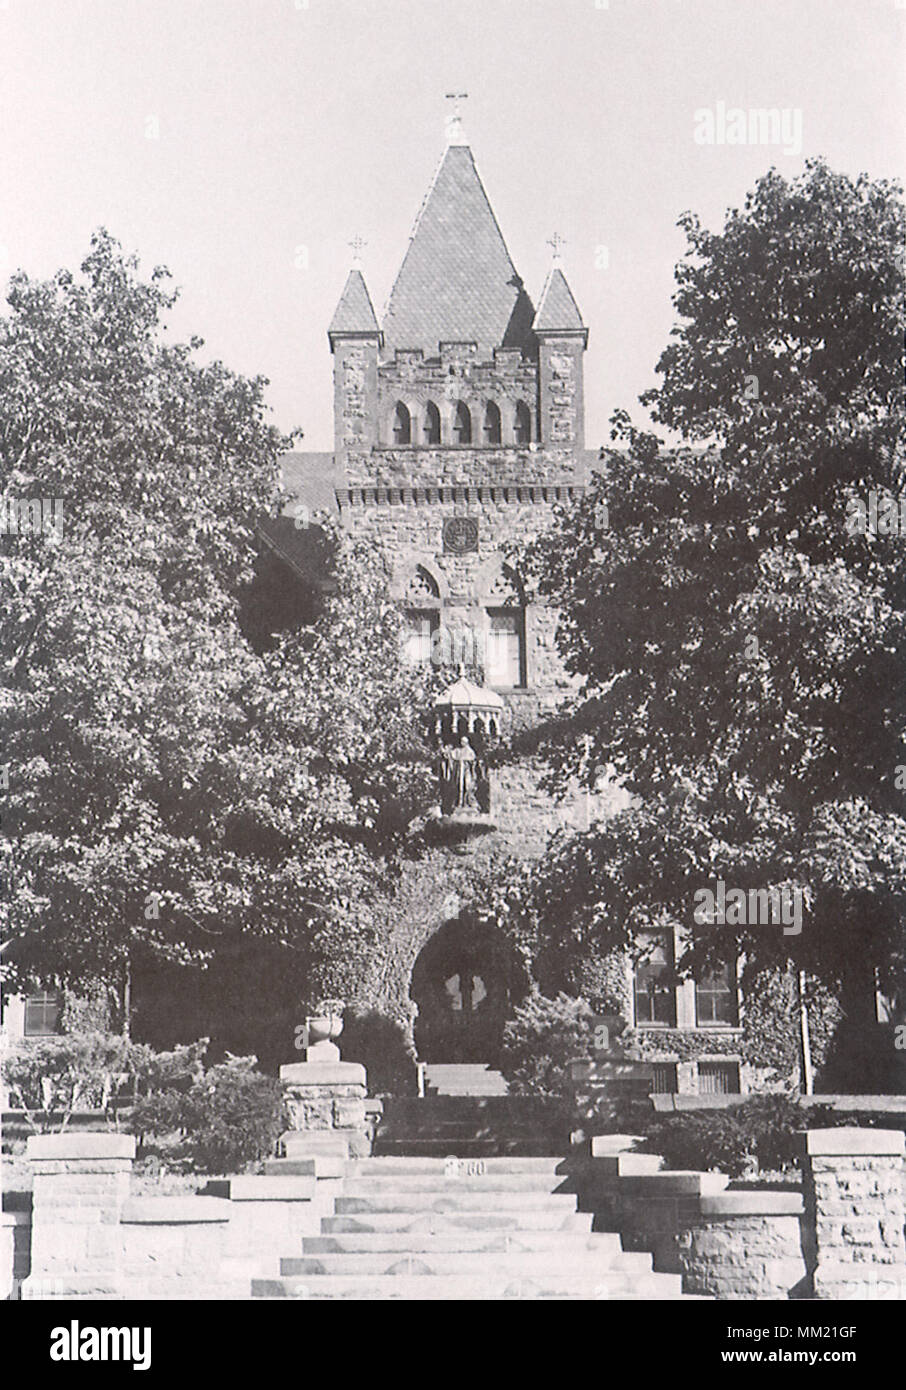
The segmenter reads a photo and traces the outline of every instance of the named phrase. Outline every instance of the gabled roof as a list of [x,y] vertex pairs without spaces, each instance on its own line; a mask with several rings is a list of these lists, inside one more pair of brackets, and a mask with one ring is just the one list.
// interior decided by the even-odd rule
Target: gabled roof
[[286,513],[295,515],[300,502],[312,514],[318,511],[327,511],[335,515],[340,514],[336,498],[336,489],[346,487],[345,471],[336,465],[334,454],[330,452],[291,451],[281,455],[279,460],[282,485],[294,500],[286,507]]
[[530,347],[533,308],[511,259],[468,146],[451,144],[446,150],[424,202],[400,270],[392,290],[382,325],[387,349],[421,349],[427,357],[436,355],[440,341],[475,341],[482,359],[489,360],[496,346]]
[[291,496],[281,516],[264,518],[259,522],[259,531],[271,548],[308,584],[320,589],[330,585],[329,560],[331,550],[323,529],[314,519],[317,513],[326,512],[336,518],[340,515],[335,490],[345,485],[345,473],[336,467],[333,453],[292,451],[280,456],[281,484]]
[[379,327],[363,275],[359,269],[354,268],[349,273],[345,286],[328,330],[329,335],[348,333],[379,333]]
[[546,280],[538,310],[532,326],[535,332],[559,332],[586,331],[578,308],[561,268],[555,265],[551,269]]

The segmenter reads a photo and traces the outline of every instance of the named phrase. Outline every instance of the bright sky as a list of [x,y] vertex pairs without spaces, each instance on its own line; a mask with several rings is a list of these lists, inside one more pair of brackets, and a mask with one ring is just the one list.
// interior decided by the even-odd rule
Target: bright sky
[[[350,263],[349,240],[365,238],[364,269],[376,308],[381,313],[443,143],[446,91],[466,90],[465,129],[513,259],[536,303],[551,254],[545,242],[556,230],[565,238],[564,267],[591,333],[586,366],[587,444],[603,443],[613,407],[635,408],[672,325],[672,270],[684,246],[675,221],[689,207],[714,228],[772,163],[793,176],[806,156],[824,154],[835,169],[906,178],[903,89],[906,0],[0,0],[0,262],[42,276],[82,260],[92,228],[105,224],[145,265],[168,264],[183,294],[171,324],[180,335],[202,334],[210,352],[246,374],[264,373],[277,424],[304,428],[303,449],[332,447],[331,361],[325,332]],[[695,143],[694,112],[725,107],[775,107],[802,112],[802,153],[774,147]]]

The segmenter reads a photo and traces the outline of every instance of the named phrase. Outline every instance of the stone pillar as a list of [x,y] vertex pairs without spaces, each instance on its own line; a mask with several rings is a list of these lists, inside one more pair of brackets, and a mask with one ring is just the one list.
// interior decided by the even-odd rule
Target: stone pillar
[[847,1299],[906,1298],[906,1246],[904,1242],[904,1184],[906,1177],[903,1131],[843,1127],[808,1131],[803,1169],[806,1210],[815,1233],[814,1297],[821,1299]]
[[291,1127],[282,1137],[287,1158],[333,1155],[344,1157],[360,1157],[370,1152],[365,1106],[367,1083],[365,1068],[359,1064],[334,1060],[287,1064],[280,1069]]
[[122,1298],[120,1217],[127,1199],[136,1140],[130,1135],[110,1133],[36,1135],[28,1139],[27,1154],[34,1170],[31,1275],[22,1283],[22,1298]]
[[592,1059],[579,1059],[569,1062],[572,1122],[574,1134],[586,1137],[625,1129],[646,1118],[651,1110],[649,1095],[653,1088],[653,1070],[651,1064],[619,1055],[615,1052],[610,1055],[599,1053]]

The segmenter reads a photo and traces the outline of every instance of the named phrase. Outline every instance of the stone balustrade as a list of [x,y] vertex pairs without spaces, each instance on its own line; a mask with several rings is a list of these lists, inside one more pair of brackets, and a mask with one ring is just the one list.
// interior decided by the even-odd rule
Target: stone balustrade
[[[906,1165],[903,1131],[842,1128],[810,1131],[805,1138],[802,1191],[774,1188],[730,1190],[728,1177],[720,1172],[669,1171],[658,1155],[638,1153],[633,1135],[593,1137],[583,1158],[571,1164],[581,1210],[595,1212],[595,1229],[619,1232],[626,1251],[651,1251],[656,1272],[682,1274],[684,1292],[726,1299],[906,1299],[906,1243],[903,1236]],[[119,1133],[34,1136],[27,1145],[35,1176],[32,1208],[4,1213],[5,1275],[15,1298],[31,1233],[31,1268],[20,1284],[23,1298],[232,1298],[249,1296],[251,1279],[276,1276],[278,1258],[296,1238],[319,1233],[321,1218],[334,1211],[355,1124],[288,1132],[287,1157],[266,1163],[265,1173],[209,1183],[204,1196],[133,1198],[129,1190],[135,1140]]]
[[[131,1197],[129,1189],[135,1142],[131,1136],[108,1134],[38,1136],[28,1140],[28,1153],[35,1170],[32,1212],[4,1213],[4,1234],[23,1238],[22,1222],[30,1220],[32,1232],[30,1272],[23,1269],[19,1258],[14,1291],[26,1299],[136,1298],[149,1299],[248,1298],[252,1278],[277,1274],[278,1256],[294,1238],[318,1233],[322,1216],[331,1214],[346,1154],[322,1154],[299,1133],[295,1157],[264,1165],[275,1171],[209,1182],[203,1195]],[[4,1271],[12,1281],[14,1265],[11,1238]]]
[[625,1250],[652,1252],[655,1271],[682,1274],[684,1292],[725,1299],[870,1298],[906,1298],[906,1263],[904,1259],[904,1134],[900,1131],[838,1128],[810,1132],[806,1135],[802,1191],[775,1188],[729,1190],[729,1178],[718,1172],[678,1172],[666,1170],[660,1156],[636,1152],[632,1135],[597,1136],[590,1141],[587,1159],[576,1167],[581,1209],[594,1211],[596,1229],[620,1232]]

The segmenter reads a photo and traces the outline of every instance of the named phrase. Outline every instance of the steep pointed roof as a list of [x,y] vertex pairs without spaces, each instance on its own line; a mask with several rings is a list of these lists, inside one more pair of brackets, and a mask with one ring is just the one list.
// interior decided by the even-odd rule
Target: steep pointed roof
[[348,333],[379,333],[379,327],[363,275],[359,269],[353,268],[349,273],[345,286],[328,330],[329,335]]
[[533,324],[534,332],[563,332],[586,331],[577,305],[562,270],[558,265],[554,265],[549,272]]
[[529,347],[533,309],[512,261],[467,144],[449,144],[422,207],[405,257],[391,293],[383,324],[386,349],[422,349],[426,356],[437,354],[439,341],[475,341],[482,357],[489,360],[495,346]]

